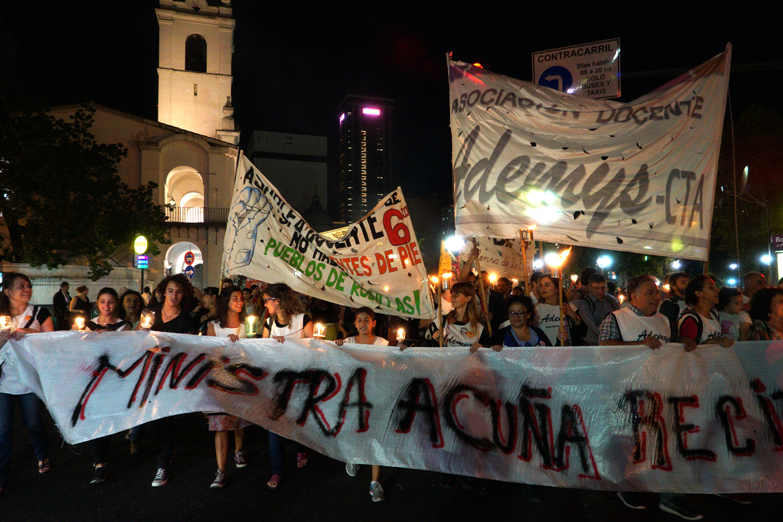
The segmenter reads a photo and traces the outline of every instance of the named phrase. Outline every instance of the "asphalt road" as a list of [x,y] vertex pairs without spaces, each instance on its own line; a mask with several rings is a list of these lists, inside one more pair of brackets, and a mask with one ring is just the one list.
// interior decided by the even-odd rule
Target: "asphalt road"
[[[0,522],[35,521],[189,521],[211,520],[316,521],[346,520],[401,521],[520,520],[571,521],[676,521],[680,519],[657,510],[657,495],[647,494],[648,510],[634,511],[624,507],[613,493],[559,488],[540,488],[541,503],[529,502],[519,484],[485,481],[486,496],[478,497],[459,486],[448,489],[441,487],[439,473],[383,467],[380,477],[388,499],[374,504],[369,495],[370,467],[363,467],[355,479],[346,475],[343,463],[311,452],[309,466],[297,470],[294,445],[286,446],[286,476],[277,491],[268,490],[265,483],[271,475],[265,430],[255,426],[247,428],[245,442],[249,465],[241,470],[229,464],[227,485],[223,490],[209,489],[216,470],[213,439],[202,413],[178,416],[178,443],[169,483],[160,489],[150,487],[156,471],[157,446],[152,430],[145,431],[140,454],[130,455],[128,441],[120,434],[113,436],[108,482],[91,486],[92,470],[90,453],[86,443],[72,447],[63,441],[47,414],[52,454],[53,471],[39,476],[32,447],[17,411],[12,460],[12,486],[0,495]],[[775,520],[783,507],[783,495],[757,495],[752,506],[743,506],[718,497],[696,495],[692,497],[708,521]]]

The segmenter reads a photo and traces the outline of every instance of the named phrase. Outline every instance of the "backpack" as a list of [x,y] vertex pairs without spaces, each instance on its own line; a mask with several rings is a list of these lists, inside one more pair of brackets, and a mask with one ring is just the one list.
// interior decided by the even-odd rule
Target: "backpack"
[[[679,325],[683,318],[688,317],[693,317],[696,319],[697,327],[697,334],[696,338],[700,340],[703,332],[703,321],[700,315],[696,312],[687,308],[679,317],[677,323],[678,329],[677,327],[678,333],[677,338],[679,338]],[[717,320],[720,325],[720,320],[719,316],[715,310],[711,308],[710,313],[713,319]]]

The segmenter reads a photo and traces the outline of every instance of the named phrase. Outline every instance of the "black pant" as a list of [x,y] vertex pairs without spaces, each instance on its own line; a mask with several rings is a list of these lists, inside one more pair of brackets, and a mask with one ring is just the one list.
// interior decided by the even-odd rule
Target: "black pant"
[[168,469],[174,453],[175,431],[172,417],[167,417],[153,421],[150,423],[154,431],[159,438],[161,447],[158,459],[158,468]]
[[105,464],[107,460],[111,439],[111,435],[109,435],[104,437],[93,439],[89,441],[89,447],[93,457],[93,461],[94,465]]

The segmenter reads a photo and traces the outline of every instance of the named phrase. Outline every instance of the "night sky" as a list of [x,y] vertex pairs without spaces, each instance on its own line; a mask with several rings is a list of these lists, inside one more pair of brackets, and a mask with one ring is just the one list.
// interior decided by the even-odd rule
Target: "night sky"
[[[245,147],[253,129],[329,136],[330,168],[335,168],[338,123],[335,109],[346,93],[395,98],[392,177],[408,197],[436,194],[450,198],[451,178],[446,53],[451,51],[455,60],[479,62],[492,71],[529,81],[532,75],[531,52],[612,38],[621,39],[621,72],[629,76],[622,79],[623,101],[630,101],[723,51],[727,42],[733,43],[731,97],[735,118],[753,103],[783,111],[779,86],[783,84],[783,48],[780,25],[782,10],[759,9],[745,1],[730,9],[684,7],[684,2],[628,8],[618,2],[580,3],[568,8],[566,3],[492,2],[450,3],[448,8],[423,7],[420,3],[355,4],[362,7],[306,8],[303,3],[236,0],[233,6],[236,21],[233,96],[236,120],[243,133],[240,146]],[[3,2],[0,8],[0,33],[3,47],[15,54],[15,82],[29,95],[37,95],[49,106],[92,101],[155,120],[157,95],[157,25],[154,0],[53,2],[28,0],[21,2]]]

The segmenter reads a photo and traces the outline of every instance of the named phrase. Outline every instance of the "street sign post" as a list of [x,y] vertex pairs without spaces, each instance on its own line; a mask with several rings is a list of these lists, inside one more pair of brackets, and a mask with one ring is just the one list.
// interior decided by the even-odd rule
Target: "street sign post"
[[148,247],[148,242],[145,236],[140,235],[135,238],[133,248],[136,253],[135,264],[137,268],[141,269],[140,293],[144,293],[144,270],[148,268],[149,259],[147,255],[143,255],[146,251]]
[[621,96],[620,79],[620,39],[608,40],[532,53],[534,83],[572,94],[592,98],[615,98]]

